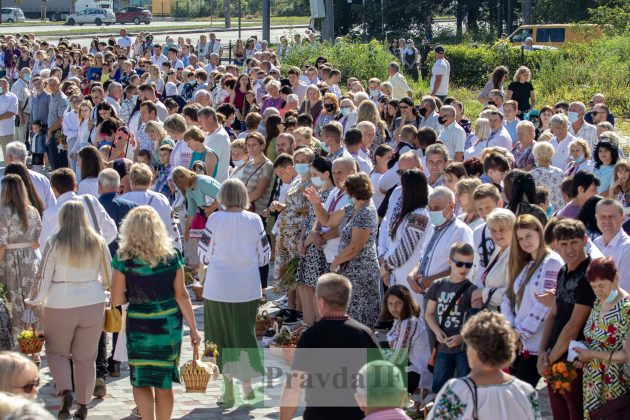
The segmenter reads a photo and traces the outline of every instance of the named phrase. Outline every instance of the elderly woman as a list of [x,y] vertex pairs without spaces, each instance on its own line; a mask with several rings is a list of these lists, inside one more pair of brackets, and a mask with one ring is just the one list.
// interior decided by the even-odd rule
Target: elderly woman
[[8,352],[0,352],[0,392],[15,395],[22,396],[29,399],[36,398],[40,381],[38,367],[29,359],[18,353]]
[[531,78],[531,73],[530,69],[524,66],[520,66],[514,74],[513,82],[508,85],[507,92],[507,100],[515,100],[518,104],[518,110],[521,115],[526,113],[535,107],[536,97],[532,83],[530,82]]
[[344,275],[351,281],[354,291],[352,295],[348,309],[348,315],[367,326],[373,326],[377,320],[379,309],[379,301],[374,297],[379,295],[379,264],[376,252],[376,233],[378,229],[378,218],[376,210],[371,202],[373,191],[369,176],[363,173],[348,175],[344,184],[346,193],[352,201],[342,209],[329,213],[323,206],[316,189],[310,188],[305,191],[306,196],[309,201],[313,205],[318,222],[323,226],[331,228],[338,228],[341,240],[339,247],[339,251],[330,266],[330,271]]
[[514,166],[516,168],[528,171],[535,167],[535,159],[533,153],[533,148],[536,144],[535,137],[535,128],[532,122],[528,121],[519,121],[516,128],[517,130],[518,141],[512,149],[512,153],[515,159]]
[[264,86],[269,96],[264,100],[261,109],[261,114],[264,114],[265,110],[270,107],[275,108],[279,110],[283,107],[284,101],[280,94],[280,90],[281,86],[280,82],[276,80],[271,80]]
[[248,209],[262,216],[263,212],[267,207],[270,198],[273,185],[271,181],[273,174],[273,163],[264,155],[265,143],[265,138],[259,133],[255,132],[250,134],[245,138],[249,159],[245,164],[235,169],[231,176],[242,181],[246,188],[250,202]]
[[630,382],[624,379],[624,368],[623,345],[626,340],[630,323],[630,297],[626,291],[619,287],[619,273],[611,256],[592,260],[586,272],[586,276],[597,299],[596,304],[592,309],[583,330],[586,341],[586,349],[575,348],[579,362],[578,367],[583,367],[583,376],[584,418],[589,419],[593,417],[593,412],[610,401],[624,396],[630,393]]
[[475,202],[473,200],[473,192],[481,183],[480,178],[463,178],[458,181],[455,188],[456,202],[460,213],[457,217],[474,231],[479,226],[483,223],[483,219],[480,218],[475,206]]
[[314,121],[316,121],[319,115],[322,110],[323,106],[322,96],[320,91],[317,86],[312,84],[307,87],[306,94],[306,100],[302,104],[299,110],[299,114],[306,113],[311,115]]
[[356,108],[353,101],[349,98],[345,98],[340,101],[339,109],[341,117],[339,121],[344,128],[344,135],[348,130],[356,125],[357,114],[356,113]]
[[434,406],[426,419],[477,419],[495,418],[519,420],[540,419],[540,409],[537,392],[532,386],[502,371],[513,361],[518,345],[517,337],[503,315],[493,312],[485,311],[470,318],[462,328],[461,334],[467,349],[467,357],[471,370],[467,377],[451,379],[444,386],[436,397]]
[[190,329],[190,339],[193,347],[199,346],[201,340],[196,325],[191,301],[184,282],[183,256],[174,246],[157,212],[149,206],[140,206],[131,210],[124,219],[120,231],[119,249],[112,263],[114,270],[112,290],[112,304],[117,305],[128,304],[125,332],[133,396],[142,417],[146,419],[169,419],[172,413],[173,405],[172,383],[179,382],[179,362],[181,350],[183,323],[184,318]]
[[590,148],[586,140],[578,138],[575,138],[569,145],[569,155],[571,159],[565,172],[565,176],[572,176],[579,171],[592,172],[594,168],[594,164],[591,158],[591,153]]
[[321,132],[321,128],[330,122],[339,118],[339,103],[337,97],[332,93],[326,93],[323,97],[323,109],[315,122],[314,127],[314,133],[318,138]]
[[481,156],[481,152],[487,147],[491,146],[490,142],[488,141],[491,131],[489,120],[486,118],[478,118],[475,123],[475,127],[474,132],[471,136],[471,147],[466,150],[464,154],[464,158],[467,159],[474,157],[478,158]]
[[201,161],[205,164],[207,171],[213,178],[216,177],[218,166],[218,156],[215,151],[204,144],[205,136],[202,130],[198,126],[193,126],[184,131],[184,140],[188,146],[192,151],[189,167],[190,169],[196,161]]
[[514,213],[507,209],[497,208],[490,213],[486,218],[486,223],[492,239],[495,245],[495,249],[488,262],[481,276],[481,286],[473,292],[472,297],[474,306],[492,310],[498,311],[502,301],[509,276],[508,264],[511,244],[513,227],[516,220]]
[[[200,245],[200,258],[208,265],[203,291],[205,340],[217,343],[220,352],[219,361],[224,377],[224,391],[221,402],[225,406],[234,406],[233,376],[241,380],[246,400],[254,398],[251,379],[262,374],[262,365],[254,328],[259,303],[262,295],[260,286],[261,282],[259,268],[269,263],[270,255],[270,247],[263,224],[259,216],[246,210],[250,202],[246,186],[238,179],[229,179],[222,184],[218,199],[223,210],[212,214],[209,218]],[[241,352],[249,353],[246,365],[238,362],[242,360]]]
[[[368,154],[374,163],[374,154],[378,146],[387,142],[388,138],[388,134],[385,123],[381,118],[376,105],[372,101],[364,101],[357,107],[357,120],[356,118],[357,125],[362,122],[370,122],[375,126],[375,131],[373,139],[368,149]],[[396,147],[395,142],[389,142],[389,146]]]
[[560,187],[564,178],[564,173],[562,169],[550,165],[555,153],[554,147],[548,142],[538,142],[533,148],[533,153],[535,160],[536,167],[529,172],[534,178],[536,185],[543,186],[549,189],[550,193],[549,200],[555,209],[560,209],[565,205]]

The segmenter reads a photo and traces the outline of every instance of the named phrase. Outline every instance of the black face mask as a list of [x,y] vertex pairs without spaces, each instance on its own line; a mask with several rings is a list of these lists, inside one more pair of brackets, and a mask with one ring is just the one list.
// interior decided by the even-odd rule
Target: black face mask
[[437,118],[439,119],[438,120],[439,124],[444,125],[444,124],[446,121],[446,117],[441,116]]
[[420,108],[419,112],[422,117],[426,117],[427,111],[427,109],[425,108]]
[[493,101],[489,101],[488,100],[487,105],[496,106],[496,103]]
[[325,107],[323,108],[325,108],[327,112],[333,112],[335,108],[336,107],[332,104],[327,104],[323,106]]

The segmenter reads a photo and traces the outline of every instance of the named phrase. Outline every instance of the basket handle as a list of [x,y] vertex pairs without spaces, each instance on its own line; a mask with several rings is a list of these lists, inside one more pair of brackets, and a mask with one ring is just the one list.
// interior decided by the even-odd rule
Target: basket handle
[[293,335],[290,329],[285,325],[283,325],[283,327],[278,331],[277,329],[279,335],[282,331],[286,331],[289,335],[290,336],[292,336]]
[[269,318],[269,314],[267,310],[262,310],[261,315],[259,315],[263,318],[261,319],[267,319]]
[[193,357],[192,362],[195,367],[197,366],[197,363],[199,359],[199,345],[197,344],[196,343],[193,347]]

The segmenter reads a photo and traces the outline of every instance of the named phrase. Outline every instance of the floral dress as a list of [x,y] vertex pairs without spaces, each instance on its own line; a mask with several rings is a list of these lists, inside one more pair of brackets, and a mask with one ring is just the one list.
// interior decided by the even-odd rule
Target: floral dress
[[[624,376],[623,364],[610,363],[597,359],[595,359],[585,366],[583,371],[584,419],[590,418],[590,412],[599,408],[609,401],[630,393],[630,379]],[[630,323],[630,296],[623,298],[601,318],[601,305],[597,304],[592,310],[583,330],[588,348],[595,351],[612,352],[622,349]]]
[[350,280],[353,288],[347,314],[370,328],[376,323],[379,311],[379,284],[380,280],[379,267],[376,248],[376,234],[378,230],[378,218],[376,210],[372,204],[362,208],[353,216],[354,208],[352,204],[344,206],[345,216],[339,227],[340,242],[339,253],[350,244],[353,228],[369,229],[370,233],[367,241],[360,253],[351,260],[341,265],[339,272]]
[[[300,257],[296,278],[298,284],[303,284],[314,288],[320,276],[328,272],[328,266],[324,252],[312,243],[306,248],[304,256]],[[304,220],[302,230],[304,234],[310,232],[316,221],[316,217],[313,207],[309,206],[308,214]],[[318,193],[323,204],[326,201],[333,188],[324,191]]]
[[24,301],[29,295],[32,283],[38,268],[39,260],[35,252],[30,246],[32,242],[37,242],[41,231],[41,217],[34,207],[29,206],[27,210],[27,228],[24,229],[17,213],[7,206],[0,206],[0,246],[5,246],[9,244],[24,244],[24,247],[16,249],[5,249],[3,258],[0,262],[0,281],[6,289],[6,300],[14,335],[18,334],[22,326],[22,315],[25,308]]
[[299,258],[298,249],[298,243],[301,237],[303,226],[311,207],[304,194],[305,189],[312,186],[310,179],[299,183],[288,190],[285,200],[286,207],[280,214],[278,218],[278,234],[276,238],[275,260],[274,267],[274,279],[276,288],[283,291],[287,291],[295,285],[296,279],[296,275],[288,275],[291,272],[297,273],[297,263],[294,270],[290,268],[292,259]]
[[531,170],[530,173],[534,178],[536,185],[547,187],[551,193],[549,197],[549,200],[554,209],[558,210],[565,206],[560,187],[564,178],[564,172],[559,168],[551,166],[549,167],[537,167]]

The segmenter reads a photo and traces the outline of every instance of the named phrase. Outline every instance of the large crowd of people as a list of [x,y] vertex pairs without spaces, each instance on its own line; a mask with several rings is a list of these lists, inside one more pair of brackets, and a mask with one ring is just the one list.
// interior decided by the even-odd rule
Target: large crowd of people
[[[467,115],[462,101],[449,95],[451,69],[447,48],[423,42],[420,52],[410,40],[391,43],[387,79],[358,80],[324,57],[296,68],[283,63],[291,48],[307,48],[316,38],[282,37],[276,50],[255,37],[237,42],[228,63],[216,34],[158,44],[148,32],[130,38],[123,28],[118,38],[95,39],[88,48],[64,38],[53,44],[30,35],[0,36],[0,139],[5,165],[0,202],[0,351],[0,391],[30,399],[37,394],[39,353],[27,359],[14,353],[18,334],[30,323],[45,336],[44,354],[60,398],[59,418],[68,418],[76,401],[75,417],[86,418],[91,397],[105,398],[108,377],[120,377],[121,361],[129,364],[137,417],[168,420],[173,410],[173,384],[181,381],[179,370],[184,320],[192,347],[215,342],[224,385],[219,404],[226,407],[257,398],[253,382],[264,368],[254,327],[261,304],[281,309],[277,314],[297,337],[297,348],[381,348],[384,360],[353,366],[354,372],[371,375],[367,388],[344,394],[351,402],[314,405],[313,390],[307,389],[304,419],[401,419],[430,410],[429,419],[491,418],[540,419],[537,388],[545,377],[554,419],[598,418],[612,404],[628,413],[630,350],[630,167],[603,93],[546,105],[537,97],[535,75],[527,68],[497,67],[478,96],[483,108],[479,115]],[[185,280],[189,276],[203,285],[204,326],[198,330]],[[283,392],[279,419],[293,418],[302,388],[288,380]],[[123,309],[124,328],[110,337],[102,329],[108,304]],[[0,404],[10,413],[37,409],[17,400]],[[429,92],[417,92],[406,79],[430,78]],[[297,353],[291,369],[303,373],[314,367]],[[247,370],[237,363],[242,356],[231,349],[251,349]],[[387,385],[377,383],[381,367],[391,368]],[[436,55],[433,67],[422,70],[431,51]],[[267,303],[270,287],[284,297]],[[559,368],[566,380],[552,378]],[[404,363],[396,354],[407,351]]]

